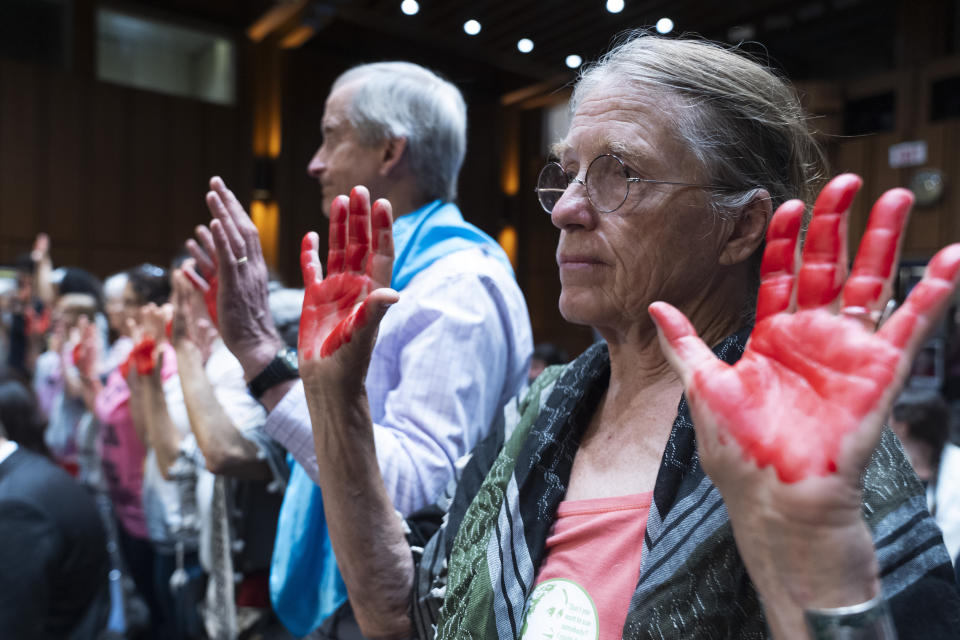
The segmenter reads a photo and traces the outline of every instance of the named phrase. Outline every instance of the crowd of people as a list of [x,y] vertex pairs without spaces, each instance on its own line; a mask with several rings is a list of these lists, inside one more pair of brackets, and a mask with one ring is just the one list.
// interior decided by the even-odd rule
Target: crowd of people
[[6,296],[6,368],[0,376],[0,632],[3,638],[725,638],[949,638],[960,628],[960,597],[953,568],[960,537],[931,516],[952,512],[938,468],[952,450],[943,407],[900,394],[914,355],[951,301],[960,272],[960,244],[934,255],[922,280],[892,316],[883,318],[912,196],[895,188],[878,199],[848,277],[845,217],[862,181],[848,173],[823,184],[824,159],[790,84],[754,60],[709,42],[632,34],[580,75],[571,100],[571,126],[539,176],[536,195],[559,235],[560,310],[566,320],[592,327],[601,339],[567,365],[559,349],[534,345],[527,307],[506,254],[489,236],[464,220],[454,201],[466,140],[466,105],[456,86],[412,62],[379,62],[352,68],[333,83],[322,116],[323,141],[306,170],[320,183],[330,249],[322,266],[315,231],[302,240],[303,290],[272,283],[254,224],[223,180],[213,177],[205,200],[211,215],[168,268],[144,263],[100,281],[79,267],[54,268],[55,249],[43,233],[17,266],[17,286]]

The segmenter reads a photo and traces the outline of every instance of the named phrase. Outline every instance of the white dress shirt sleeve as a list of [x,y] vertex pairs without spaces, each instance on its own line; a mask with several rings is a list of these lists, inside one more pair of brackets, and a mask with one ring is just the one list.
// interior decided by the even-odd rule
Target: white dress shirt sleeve
[[[417,276],[401,294],[401,301],[389,310],[382,323],[366,380],[378,460],[386,486],[396,508],[405,515],[432,502],[452,476],[455,462],[486,434],[498,410],[524,386],[533,342],[525,302],[515,282],[499,265],[479,252],[460,252],[439,261]],[[316,482],[317,463],[303,385],[298,383],[268,416],[266,431],[285,446]]]

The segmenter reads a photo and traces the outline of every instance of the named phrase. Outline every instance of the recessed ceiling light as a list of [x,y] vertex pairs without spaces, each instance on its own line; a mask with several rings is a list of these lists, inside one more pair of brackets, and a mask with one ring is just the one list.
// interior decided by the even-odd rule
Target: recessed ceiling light
[[608,12],[613,13],[618,13],[623,10],[625,5],[624,0],[607,0],[606,4],[606,8]]
[[534,46],[533,41],[528,38],[521,38],[517,43],[517,48],[520,52],[524,53],[528,53],[533,50]]
[[669,33],[673,30],[674,26],[674,22],[669,18],[664,17],[658,20],[656,24],[656,30],[661,34],[665,34]]
[[411,16],[417,14],[419,10],[419,3],[415,0],[404,0],[401,3],[401,10],[405,15]]
[[464,32],[471,36],[476,35],[481,31],[481,25],[477,20],[471,19],[465,22],[463,26]]
[[582,59],[579,55],[571,54],[566,57],[565,62],[568,67],[572,69],[578,68],[582,63]]

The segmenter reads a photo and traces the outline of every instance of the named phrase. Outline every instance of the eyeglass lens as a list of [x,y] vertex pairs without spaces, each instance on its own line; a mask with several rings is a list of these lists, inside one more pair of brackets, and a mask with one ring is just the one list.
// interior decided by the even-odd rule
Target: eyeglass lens
[[[605,154],[594,159],[589,166],[583,181],[591,204],[600,212],[609,213],[619,208],[627,198],[629,186],[628,173],[622,162],[614,156]],[[572,180],[558,163],[549,163],[542,170],[539,177],[537,191],[540,204],[550,214]]]

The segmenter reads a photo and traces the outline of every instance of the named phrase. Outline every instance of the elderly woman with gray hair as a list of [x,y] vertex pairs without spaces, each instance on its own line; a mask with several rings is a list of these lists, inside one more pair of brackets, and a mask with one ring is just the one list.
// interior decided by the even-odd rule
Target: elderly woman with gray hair
[[433,638],[837,638],[954,637],[960,625],[960,601],[939,532],[924,506],[922,490],[895,438],[882,424],[926,332],[942,312],[960,273],[960,244],[934,256],[924,278],[901,308],[878,328],[912,197],[899,188],[878,199],[851,273],[847,278],[846,215],[861,182],[855,175],[837,176],[817,196],[801,257],[798,236],[822,160],[792,89],[767,69],[716,44],[643,36],[631,37],[583,74],[573,94],[571,127],[539,179],[539,200],[559,231],[560,310],[568,321],[593,326],[606,338],[568,365],[547,369],[524,398],[506,407],[498,429],[474,450],[437,506],[400,522],[380,480],[362,379],[380,319],[399,294],[387,287],[393,255],[388,201],[371,202],[362,188],[332,203],[331,254],[365,259],[332,259],[333,273],[321,275],[315,234],[304,240],[303,266],[307,287],[298,357],[310,404],[326,519],[354,611],[365,636]]

